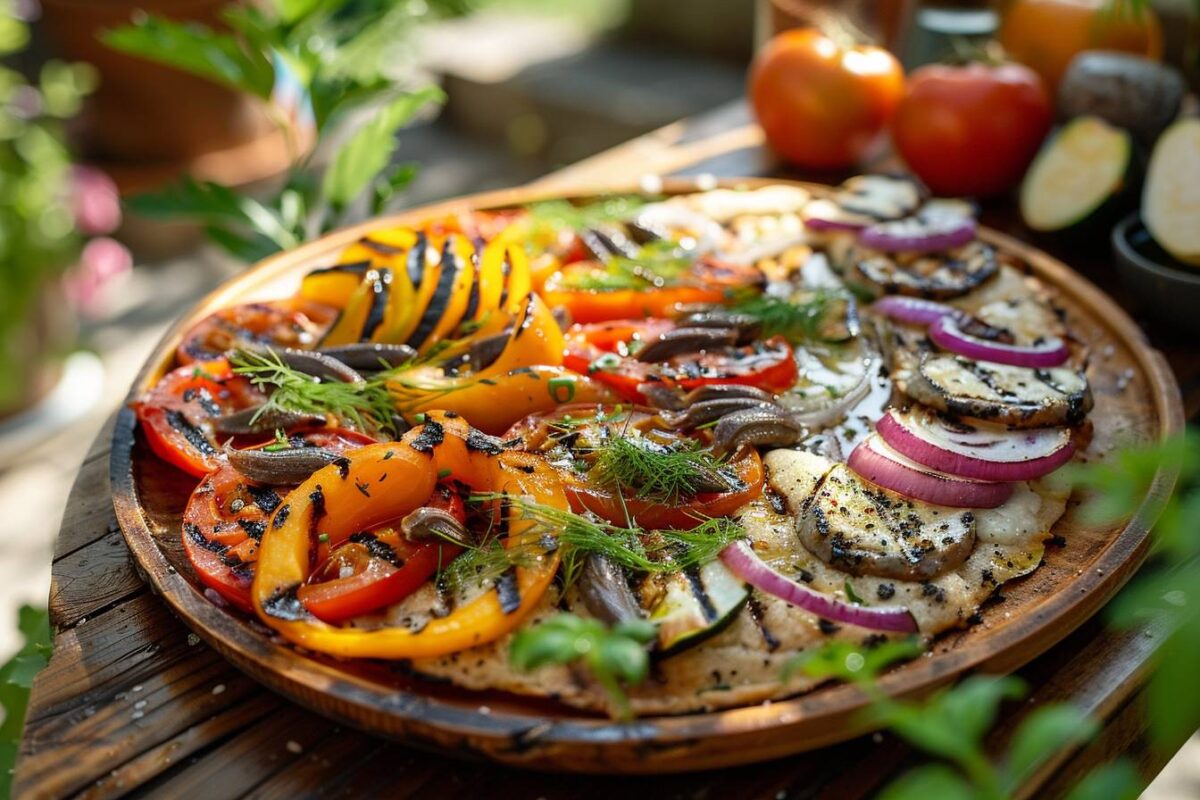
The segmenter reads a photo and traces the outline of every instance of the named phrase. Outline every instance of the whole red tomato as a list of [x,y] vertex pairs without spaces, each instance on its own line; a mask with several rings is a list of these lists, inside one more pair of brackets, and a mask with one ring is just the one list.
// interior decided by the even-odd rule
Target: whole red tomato
[[844,46],[814,29],[793,29],[780,34],[765,45],[751,65],[748,89],[753,108],[770,146],[791,163],[807,168],[834,169],[850,167],[862,159],[877,141],[902,96],[904,83],[903,69],[887,50],[871,46]]
[[1018,183],[1050,128],[1052,117],[1051,103],[1038,75],[1028,68],[1017,64],[987,65],[976,63],[962,66],[932,65],[919,68],[910,77],[907,91],[892,121],[893,144],[908,165],[936,194],[985,196],[1006,192]]

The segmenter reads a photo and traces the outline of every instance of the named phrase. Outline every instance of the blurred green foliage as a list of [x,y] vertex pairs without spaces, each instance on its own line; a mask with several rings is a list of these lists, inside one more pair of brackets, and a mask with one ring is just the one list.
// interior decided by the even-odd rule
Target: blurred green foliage
[[13,769],[17,756],[31,687],[35,676],[48,662],[51,652],[51,633],[46,610],[23,606],[18,613],[18,628],[25,641],[19,652],[0,668],[0,706],[5,716],[0,726],[0,799],[9,797]]
[[129,25],[104,33],[103,40],[117,50],[168,65],[259,98],[291,140],[295,125],[312,124],[320,142],[353,113],[358,130],[334,152],[322,178],[309,157],[294,151],[294,165],[283,188],[266,197],[252,197],[215,183],[186,180],[164,191],[132,198],[128,206],[145,217],[183,219],[201,223],[213,241],[241,260],[253,261],[347,223],[355,214],[384,212],[416,174],[414,165],[395,162],[398,130],[426,105],[444,99],[437,87],[416,84],[410,44],[412,31],[433,12],[424,0],[273,0],[259,4],[230,3],[221,13],[228,31],[142,14]]
[[[63,137],[63,121],[77,114],[83,96],[95,86],[95,72],[87,66],[50,61],[32,83],[12,68],[0,63],[0,410],[22,399],[26,389],[25,368],[37,354],[31,351],[28,335],[47,284],[70,266],[80,246],[71,206],[70,157]],[[0,60],[24,50],[29,38],[28,25],[19,18],[14,0],[0,0]]]

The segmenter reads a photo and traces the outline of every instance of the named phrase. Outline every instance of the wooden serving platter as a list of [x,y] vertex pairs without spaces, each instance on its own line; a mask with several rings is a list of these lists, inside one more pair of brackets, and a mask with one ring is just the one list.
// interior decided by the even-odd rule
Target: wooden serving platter
[[[645,773],[707,769],[770,759],[849,739],[868,730],[858,717],[867,699],[851,686],[830,685],[790,700],[711,713],[645,718],[624,725],[549,703],[497,693],[473,693],[406,677],[386,663],[344,663],[290,647],[259,622],[213,604],[191,572],[180,543],[181,513],[195,481],[156,458],[142,440],[132,411],[122,410],[115,427],[110,468],[114,508],[125,539],[148,583],[187,625],[237,667],[266,686],[322,714],[367,731],[455,755],[486,758],[535,769],[601,773]],[[1054,529],[1058,544],[1048,545],[1043,565],[1033,574],[1002,587],[1003,601],[986,604],[974,626],[938,637],[930,653],[883,676],[880,687],[894,696],[920,696],[970,671],[1004,673],[1014,671],[1068,635],[1102,607],[1142,563],[1148,549],[1148,533],[1162,501],[1173,490],[1175,475],[1161,472],[1135,515],[1123,523],[1099,525],[1085,521],[1077,496]],[[1162,356],[1147,345],[1140,330],[1111,299],[1061,262],[1012,238],[984,229],[980,236],[1020,262],[1055,290],[1074,334],[1091,347],[1088,375],[1095,395],[1095,436],[1086,457],[1099,458],[1117,446],[1151,441],[1181,432],[1184,418],[1178,387]],[[408,212],[341,231],[265,261],[210,294],[166,334],[130,389],[131,400],[169,369],[181,333],[208,313],[231,304],[290,295],[308,269],[329,264],[340,250],[374,228],[412,223],[457,210],[509,206],[554,197],[578,198],[637,189],[621,186],[549,195],[544,190],[516,189],[477,195]],[[672,194],[699,190],[691,180],[667,180],[662,192]],[[731,179],[720,185],[751,187],[779,181]]]

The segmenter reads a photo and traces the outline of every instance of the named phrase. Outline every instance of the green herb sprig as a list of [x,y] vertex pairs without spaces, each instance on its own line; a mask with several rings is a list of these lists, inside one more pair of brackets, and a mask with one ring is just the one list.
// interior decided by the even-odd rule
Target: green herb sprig
[[570,586],[577,577],[586,558],[593,554],[601,555],[631,571],[645,573],[670,573],[697,567],[714,560],[729,543],[745,537],[745,530],[733,520],[726,518],[707,518],[690,530],[654,530],[618,526],[596,518],[538,503],[522,497],[493,493],[471,495],[471,502],[499,501],[520,518],[532,521],[536,530],[544,531],[546,537],[530,536],[526,544],[505,546],[495,540],[462,554],[447,567],[444,578],[448,588],[459,589],[473,582],[480,585],[497,578],[512,566],[525,566],[544,552],[546,539],[551,540],[561,553],[565,583]]
[[845,298],[841,293],[828,290],[817,290],[801,301],[770,295],[756,295],[736,301],[730,306],[731,311],[756,319],[761,324],[763,336],[781,335],[793,343],[820,341],[821,332],[829,314]]
[[392,418],[394,407],[386,385],[387,373],[363,382],[353,383],[323,380],[291,368],[273,351],[256,352],[239,350],[230,358],[234,373],[248,378],[252,384],[268,391],[268,398],[256,417],[270,409],[311,414],[331,414],[365,432],[385,432],[394,436],[398,433]]
[[656,626],[644,620],[632,620],[609,627],[594,619],[586,619],[563,612],[537,625],[519,631],[514,637],[509,650],[510,661],[518,670],[529,671],[548,665],[583,663],[609,697],[613,717],[622,720],[632,718],[632,712],[623,685],[635,685],[644,681],[648,673],[649,661],[645,645],[655,638]]
[[682,499],[696,495],[713,475],[718,474],[725,464],[695,442],[674,446],[660,445],[645,439],[613,436],[593,451],[595,462],[589,473],[590,478],[603,485],[635,490],[636,497],[675,506]]
[[536,202],[528,205],[529,221],[535,228],[540,227],[548,228],[554,231],[565,230],[579,230],[596,227],[629,219],[648,201],[644,198],[634,195],[614,195],[599,199],[589,203],[577,205],[564,200],[552,200]]

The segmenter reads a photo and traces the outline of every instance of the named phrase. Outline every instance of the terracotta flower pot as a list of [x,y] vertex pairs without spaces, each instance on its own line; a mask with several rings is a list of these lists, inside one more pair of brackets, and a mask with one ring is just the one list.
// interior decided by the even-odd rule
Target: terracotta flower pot
[[104,45],[97,37],[102,31],[127,24],[136,10],[220,28],[218,11],[228,0],[43,0],[44,24],[48,36],[63,58],[93,64],[103,78],[96,92],[87,99],[81,122],[88,157],[103,161],[180,161],[246,143],[269,132],[272,126],[260,104],[251,98],[177,70],[118,52]]

